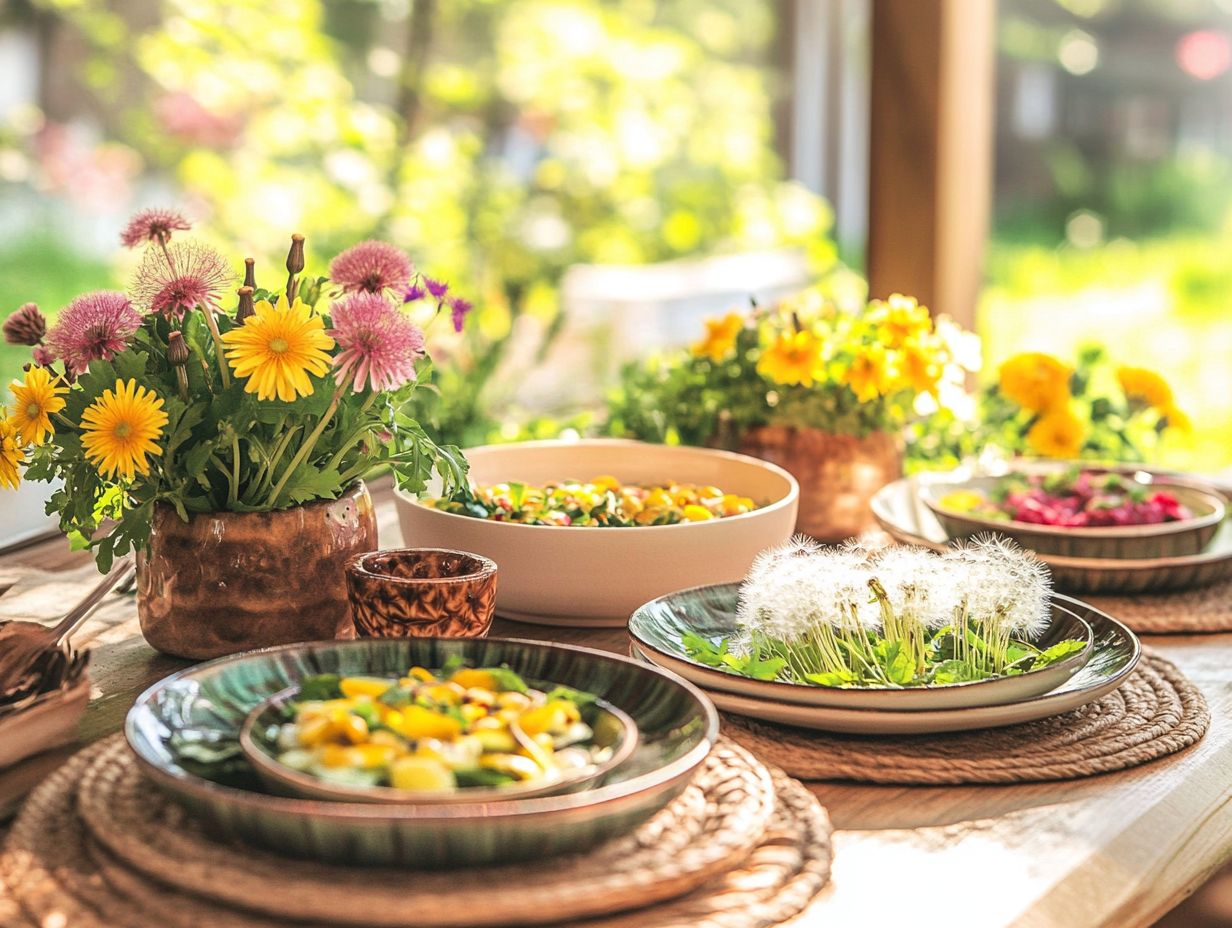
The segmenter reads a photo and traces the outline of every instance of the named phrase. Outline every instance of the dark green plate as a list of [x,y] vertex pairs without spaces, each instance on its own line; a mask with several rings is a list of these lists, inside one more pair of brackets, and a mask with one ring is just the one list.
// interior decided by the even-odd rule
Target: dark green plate
[[[446,639],[422,638],[298,644],[235,655],[192,667],[164,679],[140,696],[126,718],[126,737],[147,775],[163,790],[221,831],[293,855],[343,862],[430,867],[491,864],[580,850],[634,828],[681,793],[711,749],[718,732],[718,717],[710,701],[695,687],[671,673],[617,655],[579,647],[513,639]],[[630,714],[640,735],[636,752],[595,789],[564,795],[449,805],[379,805],[281,797],[266,793],[238,750],[238,734],[246,716],[258,703],[316,673],[396,675],[412,666],[439,667],[456,654],[477,666],[506,665],[527,678],[558,683],[593,692]]]

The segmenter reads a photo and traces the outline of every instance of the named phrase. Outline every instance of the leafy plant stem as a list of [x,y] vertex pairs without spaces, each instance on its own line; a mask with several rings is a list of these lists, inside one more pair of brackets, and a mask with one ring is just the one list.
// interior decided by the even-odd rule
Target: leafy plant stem
[[285,469],[265,502],[272,509],[291,476],[311,451],[336,412],[344,387],[340,385],[336,390],[330,404],[315,428],[307,437],[295,455]]
[[221,379],[221,384],[224,390],[230,386],[230,376],[224,354],[224,349],[212,306],[204,306],[203,311],[205,321],[215,345],[215,351]]
[[229,502],[232,506],[238,501],[238,494],[240,483],[240,478],[241,458],[238,433],[233,432],[232,437],[233,468],[231,474]]

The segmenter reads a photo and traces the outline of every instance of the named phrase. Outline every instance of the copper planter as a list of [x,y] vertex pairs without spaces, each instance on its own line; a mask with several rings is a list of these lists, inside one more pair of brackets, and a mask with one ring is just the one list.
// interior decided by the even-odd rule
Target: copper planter
[[155,511],[149,547],[138,556],[138,614],[143,635],[152,647],[166,654],[195,659],[211,658],[249,649],[303,641],[353,637],[343,565],[352,555],[377,548],[377,522],[367,487],[359,481],[334,501],[318,501],[276,512],[244,513],[225,512],[195,515],[185,524],[170,506],[160,504]]
[[881,487],[902,476],[902,450],[898,437],[890,433],[874,432],[862,437],[781,426],[764,426],[750,430],[740,443],[739,451],[781,466],[795,476],[800,485],[800,499],[796,530],[826,543],[836,543],[877,526],[870,509],[871,498]]

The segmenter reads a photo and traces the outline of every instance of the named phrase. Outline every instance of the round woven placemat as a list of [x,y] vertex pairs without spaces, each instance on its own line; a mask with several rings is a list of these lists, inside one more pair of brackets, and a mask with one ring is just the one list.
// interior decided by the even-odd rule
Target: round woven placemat
[[1092,605],[1123,622],[1137,632],[1147,634],[1174,634],[1220,632],[1232,631],[1232,581],[1225,581],[1208,586],[1189,590],[1155,594],[1136,594],[1132,597],[1092,596],[1086,598]]
[[[428,872],[349,868],[290,859],[207,836],[184,812],[133,774],[123,743],[110,739],[75,756],[32,794],[12,829],[0,860],[0,880],[33,923],[47,925],[64,917],[73,928],[128,926],[132,928],[263,928],[331,924],[405,925],[561,922],[585,913],[602,917],[577,923],[588,927],[774,925],[798,913],[829,879],[830,827],[824,810],[801,784],[761,765],[739,746],[722,742],[685,795],[635,832],[587,854],[500,868]],[[604,914],[636,906],[652,906],[612,917]]]
[[1137,766],[1186,748],[1204,736],[1211,718],[1203,695],[1172,663],[1148,651],[1133,674],[1121,687],[1091,704],[1061,715],[1009,727],[959,733],[903,737],[864,737],[816,732],[725,714],[723,733],[749,748],[757,757],[803,779],[922,785],[1037,782],[1090,776]]

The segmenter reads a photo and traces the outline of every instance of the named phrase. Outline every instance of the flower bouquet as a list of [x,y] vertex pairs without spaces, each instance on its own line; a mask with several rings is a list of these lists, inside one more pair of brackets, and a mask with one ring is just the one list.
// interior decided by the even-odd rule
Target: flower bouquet
[[1113,461],[1143,461],[1166,432],[1187,431],[1192,427],[1186,414],[1177,406],[1171,388],[1159,374],[1143,368],[1113,365],[1101,345],[1082,349],[1073,368],[1052,355],[1030,351],[1013,356],[1000,366],[998,380],[985,389],[981,405],[980,445],[993,445],[1012,455],[1027,454],[1045,458],[1070,459],[1086,458]]
[[867,501],[876,490],[902,473],[901,428],[915,415],[931,412],[952,393],[963,394],[965,333],[949,319],[935,319],[912,298],[898,294],[854,307],[842,307],[812,288],[768,308],[754,307],[749,314],[732,313],[706,323],[706,335],[685,352],[625,368],[619,392],[611,400],[609,426],[613,432],[650,440],[734,448],[782,465],[802,483],[798,530],[824,541],[834,541],[861,532],[871,524]]
[[305,276],[304,239],[293,235],[284,280],[259,286],[253,260],[246,260],[242,286],[221,253],[178,235],[190,226],[179,213],[150,209],[135,216],[121,242],[145,250],[129,290],[86,293],[69,303],[50,330],[36,306],[26,304],[4,323],[5,338],[34,349],[24,377],[11,385],[12,401],[0,414],[0,484],[15,488],[21,479],[63,481],[47,505],[74,543],[92,549],[103,571],[118,554],[139,550],[139,610],[147,637],[161,650],[196,657],[284,641],[333,636],[348,629],[341,556],[376,547],[375,520],[360,477],[384,464],[406,490],[421,492],[435,469],[448,489],[465,484],[465,462],[456,448],[435,445],[406,409],[429,367],[423,328],[447,312],[459,329],[470,304],[447,297],[445,284],[418,275],[405,253],[383,242],[361,242],[334,258],[327,276]]

